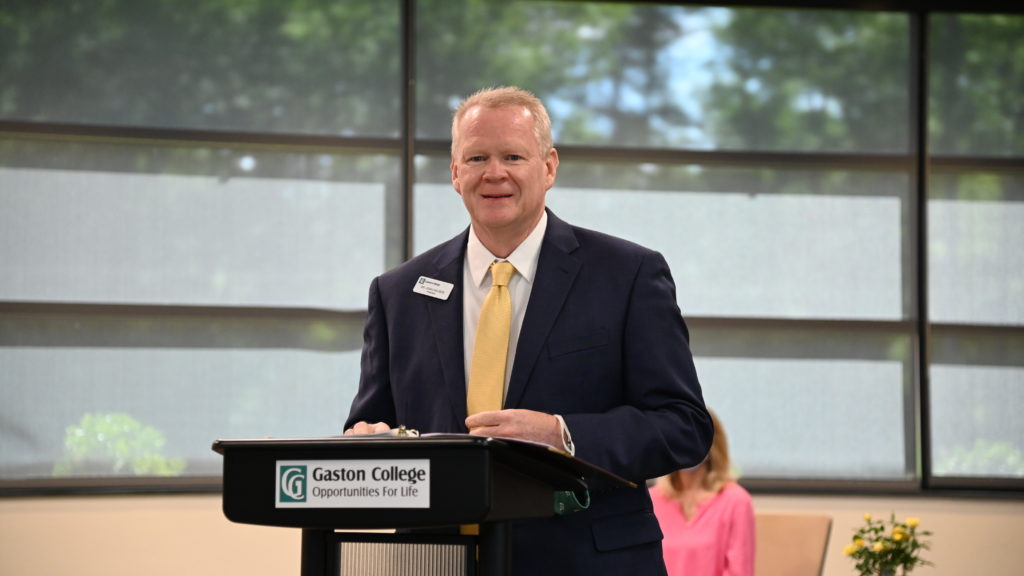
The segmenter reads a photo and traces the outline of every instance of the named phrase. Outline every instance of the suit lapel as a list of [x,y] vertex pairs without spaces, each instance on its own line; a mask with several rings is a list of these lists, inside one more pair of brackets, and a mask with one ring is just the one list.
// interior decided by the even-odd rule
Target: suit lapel
[[451,402],[452,413],[458,426],[462,426],[467,415],[463,333],[463,269],[464,255],[468,234],[468,230],[445,244],[434,261],[437,268],[436,279],[451,283],[454,287],[449,298],[445,300],[432,300],[428,305],[433,336],[435,340],[443,373],[444,390]]
[[578,247],[578,243],[569,225],[548,211],[548,225],[539,258],[535,284],[532,290],[517,345],[517,350],[505,404],[506,408],[518,407],[538,357],[559,314],[581,266],[581,262],[570,254]]

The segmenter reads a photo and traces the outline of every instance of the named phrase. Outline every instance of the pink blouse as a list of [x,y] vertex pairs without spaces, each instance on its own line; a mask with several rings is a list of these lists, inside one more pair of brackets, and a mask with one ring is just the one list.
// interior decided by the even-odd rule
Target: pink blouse
[[664,534],[663,553],[669,576],[753,576],[755,545],[755,523],[752,499],[749,493],[737,483],[727,483],[719,493],[709,500],[699,504],[692,519],[685,518],[679,503],[663,495],[659,487],[655,486],[650,489],[654,510]]

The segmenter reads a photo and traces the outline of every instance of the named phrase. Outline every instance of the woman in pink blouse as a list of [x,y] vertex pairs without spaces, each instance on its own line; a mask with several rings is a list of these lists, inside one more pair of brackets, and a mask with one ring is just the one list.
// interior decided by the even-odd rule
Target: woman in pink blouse
[[727,439],[723,428],[716,415],[712,412],[715,436],[711,450],[705,462],[696,468],[678,471],[660,478],[650,490],[655,512],[664,534],[663,553],[669,576],[753,576],[755,546],[755,523],[752,499],[749,493],[737,483],[730,473],[730,463]]

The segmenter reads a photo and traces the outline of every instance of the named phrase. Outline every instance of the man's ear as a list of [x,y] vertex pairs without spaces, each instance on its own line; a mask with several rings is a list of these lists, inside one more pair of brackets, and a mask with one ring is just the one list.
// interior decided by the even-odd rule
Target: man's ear
[[461,196],[462,195],[461,188],[461,183],[458,174],[458,169],[457,164],[453,158],[450,163],[450,167],[451,179],[453,187],[457,193]]
[[553,186],[557,175],[557,171],[559,164],[559,157],[556,149],[552,147],[545,161],[545,165],[547,169],[546,183],[548,188]]

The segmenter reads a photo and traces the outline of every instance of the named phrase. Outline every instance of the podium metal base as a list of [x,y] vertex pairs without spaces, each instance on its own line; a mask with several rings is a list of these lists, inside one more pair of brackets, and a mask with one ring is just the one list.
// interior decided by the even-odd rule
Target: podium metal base
[[337,532],[331,530],[305,529],[302,533],[301,576],[506,576],[509,572],[510,561],[507,522],[482,524],[480,537],[451,534],[428,534]]

